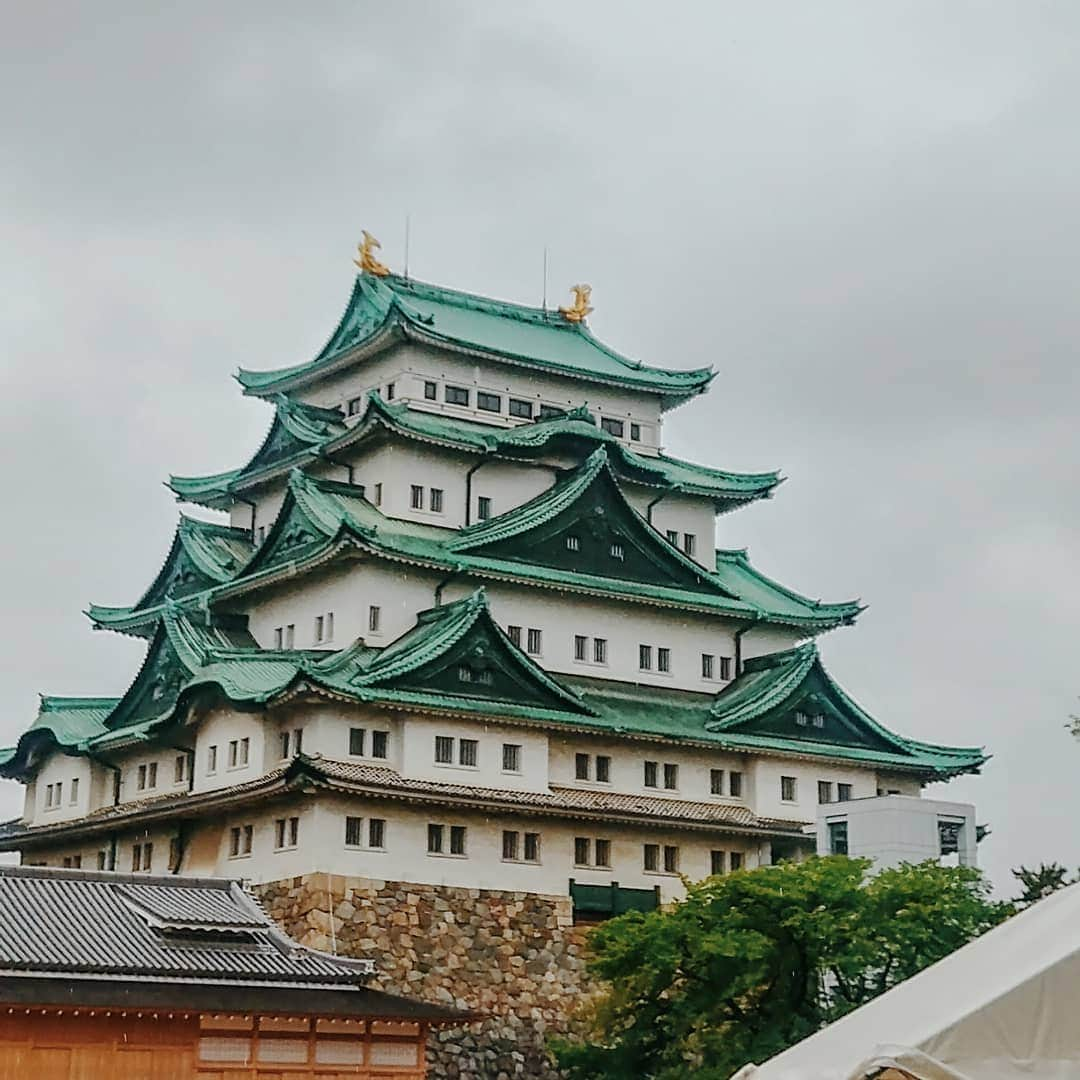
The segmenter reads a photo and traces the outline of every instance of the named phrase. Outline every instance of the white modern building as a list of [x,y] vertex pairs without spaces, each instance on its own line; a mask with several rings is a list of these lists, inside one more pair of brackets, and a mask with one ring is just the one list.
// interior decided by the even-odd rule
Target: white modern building
[[[914,742],[875,722],[822,668],[816,637],[856,620],[859,604],[813,601],[761,574],[738,545],[738,508],[774,493],[778,473],[739,474],[670,457],[662,447],[666,415],[709,389],[712,370],[674,371],[625,358],[595,338],[586,324],[587,292],[560,311],[529,308],[390,275],[366,249],[343,318],[315,359],[279,370],[241,370],[242,391],[272,411],[269,433],[247,464],[211,476],[170,478],[177,499],[199,509],[182,518],[159,573],[131,606],[90,608],[94,627],[144,639],[145,662],[119,697],[43,697],[38,717],[3,755],[2,773],[26,785],[25,814],[0,828],[0,845],[30,863],[240,877],[263,883],[316,872],[420,883],[568,895],[595,913],[678,895],[683,882],[812,850],[820,806],[845,810],[853,854],[881,841],[887,816],[866,811],[884,791],[914,805],[924,783],[979,769],[983,751]],[[925,813],[932,834],[941,811]],[[963,815],[964,845],[974,833]]]

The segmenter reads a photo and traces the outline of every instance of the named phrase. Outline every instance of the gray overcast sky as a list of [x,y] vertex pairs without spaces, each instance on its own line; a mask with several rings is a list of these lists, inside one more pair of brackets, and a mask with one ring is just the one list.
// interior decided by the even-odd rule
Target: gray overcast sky
[[[7,467],[1,570],[6,648],[0,691],[0,741],[9,742],[33,719],[37,693],[120,693],[142,659],[139,642],[91,632],[80,611],[88,602],[131,603],[161,565],[178,509],[159,482],[170,472],[215,471],[242,463],[267,429],[269,409],[241,398],[230,376],[238,365],[274,367],[310,358],[333,328],[351,285],[353,246],[363,225],[383,241],[385,260],[400,268],[404,215],[412,214],[411,270],[416,276],[518,300],[539,302],[543,245],[549,245],[553,297],[579,279],[594,284],[593,330],[619,348],[663,366],[717,366],[714,392],[669,416],[668,449],[718,467],[783,469],[790,478],[771,502],[718,520],[721,545],[749,546],[757,564],[793,587],[830,600],[861,596],[870,606],[857,624],[822,641],[828,667],[884,723],[918,738],[988,746],[995,756],[983,775],[949,785],[994,828],[980,858],[1006,890],[1009,866],[1054,858],[1077,865],[1080,751],[1062,728],[1080,690],[1076,659],[1078,615],[1077,396],[1079,6],[1071,2],[581,3],[72,3],[7,1],[0,53],[0,452]],[[0,814],[17,812],[20,790],[1,785]]]

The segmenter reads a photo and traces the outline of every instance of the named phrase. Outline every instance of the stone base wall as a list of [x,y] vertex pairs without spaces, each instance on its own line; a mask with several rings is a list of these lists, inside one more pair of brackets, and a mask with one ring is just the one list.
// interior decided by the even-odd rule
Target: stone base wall
[[378,972],[369,985],[385,991],[484,1014],[484,1019],[466,1026],[433,1031],[428,1046],[429,1077],[452,1080],[512,1080],[517,1077],[555,1080],[560,1075],[551,1063],[544,1044],[549,1035],[568,1031],[571,1013],[591,991],[584,961],[585,928],[573,926],[570,898],[518,892],[456,888],[313,874],[260,886],[255,891],[269,915],[292,937],[312,947],[375,960]]

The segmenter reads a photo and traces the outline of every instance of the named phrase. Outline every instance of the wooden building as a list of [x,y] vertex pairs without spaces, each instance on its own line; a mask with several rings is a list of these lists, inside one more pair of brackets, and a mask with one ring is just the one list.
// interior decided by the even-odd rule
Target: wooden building
[[376,991],[364,985],[374,972],[373,961],[341,958],[300,946],[279,931],[237,881],[149,876],[31,867],[0,867],[0,1080],[82,1080],[108,1076],[146,1080],[299,1080],[306,1077],[420,1080],[425,1076],[424,1045],[430,1025],[463,1019],[461,1014]]

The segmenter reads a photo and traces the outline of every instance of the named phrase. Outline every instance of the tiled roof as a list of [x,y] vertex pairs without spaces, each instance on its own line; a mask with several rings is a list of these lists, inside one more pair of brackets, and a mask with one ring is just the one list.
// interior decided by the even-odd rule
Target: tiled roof
[[282,935],[235,881],[182,879],[22,867],[0,867],[0,969],[6,973],[45,973],[194,980],[321,986],[359,984],[373,969],[370,961],[348,961],[303,947]]
[[384,278],[358,274],[347,308],[328,343],[312,362],[266,372],[242,369],[237,376],[246,393],[262,397],[307,385],[356,361],[398,332],[410,339],[437,346],[449,346],[501,362],[552,372],[593,383],[614,385],[658,394],[667,408],[705,390],[714,375],[710,368],[676,371],[652,367],[625,357],[596,339],[584,323],[571,323],[555,312],[492,299],[392,275]]
[[320,440],[300,444],[294,457],[283,458],[206,477],[171,477],[168,483],[179,499],[217,508],[227,508],[244,488],[285,474],[292,465],[303,466],[324,456],[338,453],[382,433],[478,454],[520,461],[532,459],[541,454],[558,452],[587,453],[603,444],[608,450],[612,465],[621,479],[656,488],[711,498],[718,512],[725,512],[770,494],[782,480],[778,472],[738,473],[694,464],[662,453],[651,455],[638,453],[598,426],[594,417],[583,407],[506,429],[411,408],[405,403],[388,403],[371,390],[363,415],[342,433],[330,433]]

